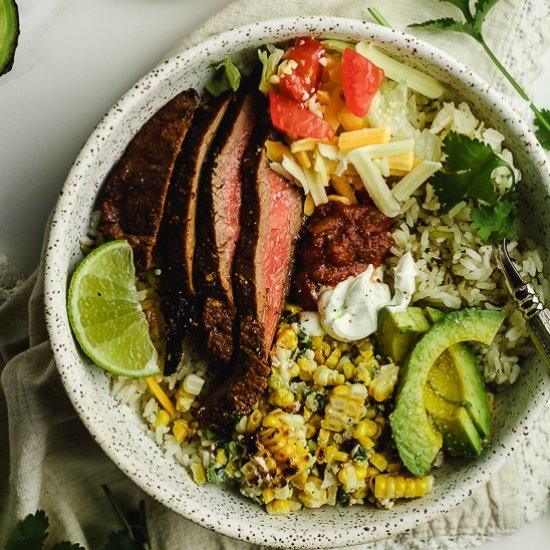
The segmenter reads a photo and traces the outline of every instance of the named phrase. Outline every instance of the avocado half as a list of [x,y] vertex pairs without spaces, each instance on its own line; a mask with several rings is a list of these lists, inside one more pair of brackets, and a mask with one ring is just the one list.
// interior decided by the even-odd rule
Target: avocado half
[[19,35],[19,22],[18,7],[15,0],[0,0],[0,76],[8,72],[12,68]]

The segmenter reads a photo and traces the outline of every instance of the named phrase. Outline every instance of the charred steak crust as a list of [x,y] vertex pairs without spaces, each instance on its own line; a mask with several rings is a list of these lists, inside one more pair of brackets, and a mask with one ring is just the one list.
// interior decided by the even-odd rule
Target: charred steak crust
[[134,251],[136,265],[141,271],[150,267],[153,249],[156,243],[163,212],[166,195],[175,161],[190,124],[199,101],[199,95],[195,90],[191,89],[180,93],[168,102],[145,123],[130,142],[118,161],[107,176],[99,196],[101,215],[99,230],[106,240],[127,239]]
[[197,240],[194,262],[193,281],[201,303],[201,328],[206,341],[206,347],[216,363],[228,364],[233,354],[235,307],[231,277],[233,270],[235,249],[240,232],[240,215],[242,188],[240,164],[260,108],[260,101],[265,101],[258,91],[244,88],[231,103],[216,135],[201,177],[198,205]]
[[198,411],[198,418],[212,428],[222,432],[230,428],[230,424],[237,416],[249,413],[266,388],[270,370],[268,357],[274,335],[276,323],[281,313],[289,288],[295,247],[303,220],[303,205],[301,193],[297,188],[270,169],[264,146],[266,139],[276,139],[268,121],[262,120],[257,125],[250,141],[241,166],[243,183],[243,201],[241,213],[241,231],[235,263],[234,283],[235,299],[238,308],[239,348],[234,361],[234,369],[232,375],[218,386]]
[[184,141],[174,167],[171,183],[167,195],[164,213],[158,239],[161,261],[161,281],[162,308],[166,323],[167,354],[164,374],[172,374],[181,359],[181,343],[183,339],[196,324],[196,300],[193,279],[193,261],[196,239],[196,212],[200,178],[205,159],[220,124],[232,99],[230,95],[224,95],[211,103],[203,104],[196,112],[191,126]]

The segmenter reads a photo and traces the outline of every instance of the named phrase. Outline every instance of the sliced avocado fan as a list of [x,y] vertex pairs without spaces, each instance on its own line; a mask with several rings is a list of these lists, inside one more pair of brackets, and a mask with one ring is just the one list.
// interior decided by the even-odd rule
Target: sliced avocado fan
[[[478,341],[487,345],[491,343],[504,319],[504,315],[500,311],[473,309],[466,309],[450,313],[436,323],[421,337],[413,348],[402,369],[401,380],[396,399],[396,406],[391,416],[390,421],[393,436],[400,456],[408,470],[419,478],[428,472],[435,457],[443,445],[443,437],[430,418],[426,409],[425,392],[432,368],[441,354],[456,344],[468,341]],[[451,413],[464,416],[466,408],[458,406],[458,411],[451,409]],[[433,408],[437,408],[437,398],[443,397],[434,392]],[[443,418],[450,413],[440,402]],[[473,454],[477,454],[477,442],[473,447]],[[457,437],[455,433],[448,433],[449,437]],[[468,432],[473,432],[468,425]]]
[[8,72],[12,67],[19,34],[19,25],[18,8],[15,0],[0,0],[0,76]]

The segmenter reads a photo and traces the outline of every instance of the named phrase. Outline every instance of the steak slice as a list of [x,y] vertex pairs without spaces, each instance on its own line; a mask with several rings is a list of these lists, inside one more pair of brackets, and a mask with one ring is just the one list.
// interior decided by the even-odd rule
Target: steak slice
[[130,142],[119,160],[108,174],[99,196],[101,215],[99,230],[104,236],[106,240],[127,239],[134,251],[136,267],[143,270],[149,268],[162,217],[166,195],[175,161],[190,124],[199,101],[199,95],[195,90],[191,89],[177,95],[153,115],[141,128]]
[[262,121],[257,127],[244,156],[242,166],[243,188],[243,204],[241,216],[241,235],[238,245],[234,277],[235,301],[238,306],[239,347],[231,377],[220,384],[198,411],[198,417],[207,425],[219,431],[225,431],[235,416],[249,413],[265,389],[270,371],[268,358],[276,328],[289,288],[295,247],[303,220],[302,192],[291,183],[270,169],[264,145],[266,139],[274,138],[269,123]]
[[242,195],[242,185],[240,169],[241,161],[261,106],[265,100],[257,90],[244,90],[229,108],[216,137],[201,179],[198,210],[200,218],[197,227],[197,243],[194,266],[194,282],[202,301],[201,323],[206,341],[206,346],[212,357],[217,363],[228,364],[232,358],[233,349],[235,309],[232,282],[235,251],[240,232],[240,215]]
[[166,325],[167,353],[164,374],[168,375],[174,372],[181,358],[181,342],[191,328],[196,325],[196,311],[195,288],[193,282],[193,258],[195,250],[196,232],[196,212],[200,177],[206,156],[221,122],[233,98],[229,95],[224,95],[214,102],[202,105],[197,111],[176,162],[166,200],[165,208],[159,236],[159,245],[161,261],[161,275],[162,307]]

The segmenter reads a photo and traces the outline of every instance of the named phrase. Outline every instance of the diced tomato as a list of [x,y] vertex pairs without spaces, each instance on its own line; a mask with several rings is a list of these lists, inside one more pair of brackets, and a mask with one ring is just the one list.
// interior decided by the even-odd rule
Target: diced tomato
[[384,71],[371,62],[371,61],[350,48],[346,48],[343,53],[342,66],[343,90],[347,105],[351,112],[357,116],[362,117],[368,112],[373,98],[379,89],[384,79]]
[[334,131],[330,125],[322,118],[308,110],[304,105],[274,91],[270,91],[269,99],[270,103],[270,113],[273,126],[278,130],[286,134],[293,140],[309,137],[319,139],[326,139],[331,140],[334,136]]
[[283,74],[279,80],[279,91],[288,97],[298,102],[303,102],[308,100],[315,92],[321,79],[323,67],[320,60],[324,55],[325,50],[322,44],[318,41],[312,38],[305,37],[297,39],[294,45],[289,51],[287,58],[289,63],[293,61],[298,65],[290,71],[292,72]]

